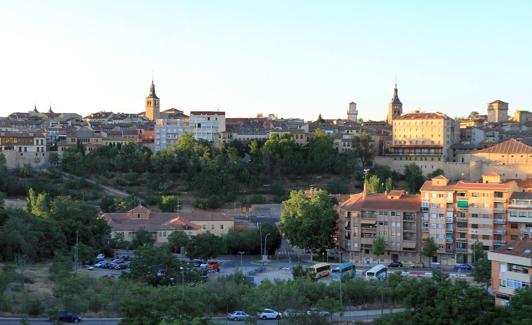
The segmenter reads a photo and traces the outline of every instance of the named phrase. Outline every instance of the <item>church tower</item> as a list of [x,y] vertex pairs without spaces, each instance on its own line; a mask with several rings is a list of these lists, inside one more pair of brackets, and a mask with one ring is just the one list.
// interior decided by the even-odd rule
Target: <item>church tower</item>
[[387,122],[390,125],[394,124],[393,123],[393,119],[401,115],[402,113],[402,104],[398,96],[398,91],[397,84],[396,82],[394,89],[394,91],[392,99],[389,105],[388,111]]
[[159,118],[160,106],[160,101],[155,92],[155,86],[152,79],[149,96],[147,98],[146,96],[145,105],[145,113],[146,117],[150,120],[155,120]]
[[350,104],[349,102],[349,108],[347,112],[347,116],[348,120],[355,122],[357,121],[358,114],[357,107],[356,108],[357,104],[355,102],[351,102]]

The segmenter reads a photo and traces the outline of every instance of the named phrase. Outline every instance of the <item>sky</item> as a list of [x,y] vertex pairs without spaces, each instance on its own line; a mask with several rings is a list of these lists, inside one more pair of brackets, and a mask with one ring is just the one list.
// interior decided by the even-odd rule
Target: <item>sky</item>
[[227,117],[251,117],[259,113],[315,120],[320,112],[324,118],[345,118],[349,102],[356,101],[360,118],[376,120],[385,119],[396,79],[404,113],[415,109],[443,112],[453,117],[466,115],[473,110],[486,114],[487,102],[500,99],[510,103],[510,114],[516,109],[532,110],[532,1],[480,1],[310,1],[284,0],[254,1],[245,0],[137,1],[64,0],[30,1],[0,0],[0,116],[31,110],[36,103],[38,110],[48,110],[50,104],[55,112],[76,112],[83,115],[102,110],[136,113],[144,110],[144,101],[153,75],[162,110],[173,107],[183,110],[224,110]]

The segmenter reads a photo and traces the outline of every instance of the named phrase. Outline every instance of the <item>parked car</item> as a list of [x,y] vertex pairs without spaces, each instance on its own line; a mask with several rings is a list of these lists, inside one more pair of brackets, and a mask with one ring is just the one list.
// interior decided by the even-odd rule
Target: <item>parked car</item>
[[190,265],[192,265],[194,267],[199,267],[203,264],[205,263],[203,261],[198,259],[194,259],[194,260],[189,261]]
[[298,310],[294,309],[288,309],[283,312],[283,317],[287,318],[292,317],[301,316],[305,315],[305,312],[303,311]]
[[101,253],[97,255],[96,260],[99,261],[103,261],[105,258],[104,254]]
[[326,317],[330,316],[330,312],[316,308],[312,308],[307,311],[307,315],[311,316],[315,316]]
[[249,318],[250,317],[246,312],[242,311],[234,311],[230,313],[228,313],[227,318],[228,320],[237,321],[243,321]]
[[60,311],[56,317],[50,317],[50,321],[56,321],[72,323],[78,323],[82,321],[82,319],[80,315],[72,312],[64,311]]
[[219,272],[221,265],[222,264],[218,261],[209,261],[207,264],[207,266],[208,268],[216,271],[217,272]]
[[473,269],[473,267],[469,264],[458,264],[454,266],[454,270],[461,271],[469,271]]
[[96,262],[98,263],[94,264],[94,267],[101,268],[105,268],[106,266],[109,262],[103,261],[99,261],[101,262]]
[[389,267],[403,267],[403,266],[402,262],[398,261],[393,261],[395,262],[391,262],[388,266]]
[[123,270],[128,268],[128,264],[126,263],[118,263],[120,264],[115,264],[113,268],[116,270]]
[[263,319],[261,320],[272,319],[280,319],[282,315],[278,312],[274,310],[270,309],[264,309],[264,310],[258,313],[258,318]]

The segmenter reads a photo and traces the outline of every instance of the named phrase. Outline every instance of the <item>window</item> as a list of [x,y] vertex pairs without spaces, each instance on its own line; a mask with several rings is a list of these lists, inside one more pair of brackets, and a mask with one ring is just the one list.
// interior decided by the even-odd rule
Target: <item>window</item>
[[511,229],[517,229],[518,228],[518,224],[516,223],[511,223]]
[[224,229],[224,225],[222,223],[220,226],[221,231],[222,230]]
[[214,230],[215,229],[215,225],[213,225],[215,224],[211,225],[211,230]]

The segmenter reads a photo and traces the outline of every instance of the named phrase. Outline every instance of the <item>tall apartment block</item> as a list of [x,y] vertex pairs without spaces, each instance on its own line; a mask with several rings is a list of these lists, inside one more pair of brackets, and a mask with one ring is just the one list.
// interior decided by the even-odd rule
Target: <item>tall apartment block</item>
[[444,264],[467,263],[472,260],[472,245],[480,241],[486,250],[496,249],[512,238],[511,228],[515,227],[508,217],[508,210],[510,206],[510,196],[519,190],[517,183],[513,180],[502,182],[500,175],[492,173],[483,176],[482,182],[468,182],[460,181],[452,183],[442,175],[425,182],[421,189],[421,204],[423,212],[422,227],[422,238],[433,237],[439,246],[438,255],[435,259]]
[[381,261],[397,261],[418,263],[420,258],[419,251],[421,241],[419,236],[420,204],[419,195],[407,195],[404,191],[394,190],[387,193],[366,193],[366,191],[352,195],[338,207],[340,217],[338,225],[340,247],[346,252],[352,261],[363,264],[372,264],[376,262],[372,253],[373,241],[378,237],[384,238],[386,243],[385,256],[376,257]]
[[496,305],[506,305],[514,294],[516,289],[525,288],[530,288],[532,280],[532,239],[524,239],[526,240],[515,241],[508,244],[488,253],[488,258],[492,264],[492,287],[495,298]]
[[532,192],[515,192],[511,195],[508,207],[508,220],[510,223],[509,235],[511,240],[532,238]]

